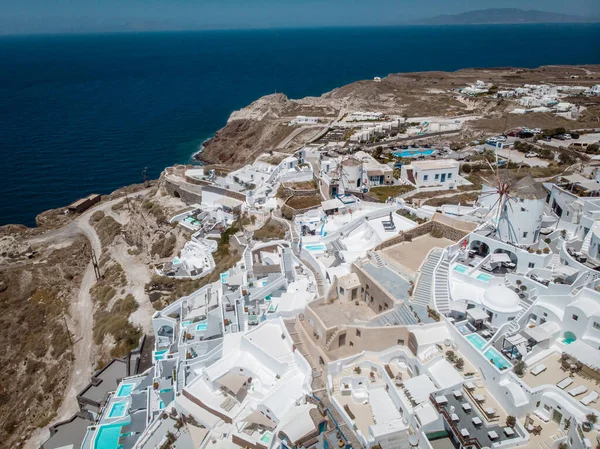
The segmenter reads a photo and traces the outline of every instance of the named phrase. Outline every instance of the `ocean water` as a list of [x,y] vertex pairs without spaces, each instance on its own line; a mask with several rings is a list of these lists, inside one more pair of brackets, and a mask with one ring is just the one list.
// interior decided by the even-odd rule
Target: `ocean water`
[[354,81],[399,72],[502,66],[534,67],[545,64],[569,64],[600,63],[600,24],[523,25],[313,29],[41,36],[0,37],[0,166],[3,170],[0,185],[0,224],[17,223],[33,225],[35,215],[49,208],[59,207],[92,192],[107,193],[121,186],[141,181],[143,167],[148,167],[148,176],[157,177],[165,166],[187,162],[203,141],[224,125],[230,113],[265,94],[282,92],[293,98],[319,94]]

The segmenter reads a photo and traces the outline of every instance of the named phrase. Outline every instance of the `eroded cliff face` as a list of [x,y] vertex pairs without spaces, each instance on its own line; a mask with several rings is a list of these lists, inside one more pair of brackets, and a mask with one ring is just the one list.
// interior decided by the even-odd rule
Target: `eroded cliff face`
[[589,85],[597,84],[600,79],[600,69],[597,65],[582,66],[551,66],[532,69],[499,68],[491,69],[466,69],[453,72],[419,72],[388,75],[379,82],[372,80],[362,80],[337,88],[318,97],[308,97],[298,100],[289,99],[283,93],[264,96],[246,107],[232,113],[226,125],[205,143],[205,149],[197,158],[210,163],[219,163],[237,167],[253,161],[259,155],[270,150],[293,152],[312,139],[318,127],[288,126],[289,121],[298,115],[319,117],[321,129],[342,113],[358,110],[376,111],[409,117],[454,116],[469,114],[480,115],[486,120],[500,118],[510,106],[510,102],[484,97],[466,99],[457,95],[456,89],[480,80],[504,87],[516,87],[528,83],[541,83]]

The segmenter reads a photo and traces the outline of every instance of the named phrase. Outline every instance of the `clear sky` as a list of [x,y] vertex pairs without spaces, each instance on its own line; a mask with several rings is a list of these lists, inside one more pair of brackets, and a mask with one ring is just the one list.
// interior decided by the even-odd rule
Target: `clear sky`
[[593,17],[600,17],[600,0],[367,0],[0,0],[0,34],[36,33],[195,29],[307,27],[322,26],[393,25],[421,18],[487,8],[512,8],[531,9]]

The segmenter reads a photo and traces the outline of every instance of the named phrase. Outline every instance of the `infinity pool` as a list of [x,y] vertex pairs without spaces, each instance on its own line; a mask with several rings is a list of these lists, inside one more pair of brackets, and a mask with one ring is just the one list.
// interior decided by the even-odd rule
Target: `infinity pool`
[[[119,397],[124,397],[130,395],[131,391],[135,388],[135,384],[131,383],[127,383],[125,384],[121,384],[121,385],[118,390],[116,396]],[[165,351],[162,352],[166,352],[166,349]]]
[[117,402],[113,404],[111,409],[109,413],[109,418],[114,418],[121,417],[125,416],[127,409],[127,404],[124,400],[123,402]]
[[486,342],[481,336],[475,333],[473,333],[466,336],[466,337],[473,346],[480,350],[485,346]]
[[494,364],[497,368],[502,369],[507,369],[511,366],[509,362],[494,348],[489,348],[483,355]]
[[303,248],[309,251],[325,251],[326,249],[325,245],[320,244],[317,244],[313,245],[307,245]]
[[121,434],[121,429],[124,424],[122,422],[117,424],[109,424],[100,426],[94,440],[93,447],[95,449],[119,449],[119,438]]
[[434,153],[436,151],[433,149],[418,149],[414,150],[408,150],[396,151],[392,153],[395,157],[409,157],[428,156]]

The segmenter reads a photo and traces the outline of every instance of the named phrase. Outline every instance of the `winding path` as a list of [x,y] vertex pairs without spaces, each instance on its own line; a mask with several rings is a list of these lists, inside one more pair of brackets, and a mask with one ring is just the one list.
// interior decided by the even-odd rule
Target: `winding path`
[[[79,410],[76,396],[89,381],[93,370],[92,356],[94,347],[93,340],[93,304],[89,291],[96,281],[93,266],[90,261],[84,273],[82,281],[77,294],[70,306],[70,312],[69,327],[74,339],[73,352],[73,363],[69,377],[57,415],[50,425],[67,419]],[[97,257],[101,257],[102,249],[100,240],[94,228],[89,221],[92,214],[97,211],[102,211],[111,215],[113,205],[125,200],[123,196],[116,199],[101,203],[85,212],[61,228],[49,231],[28,241],[31,245],[50,244],[57,242],[63,243],[83,234],[88,240]],[[38,449],[49,436],[48,427],[38,429],[32,433],[23,447],[25,449]],[[131,267],[129,264],[122,264],[129,279]],[[148,188],[128,196],[135,197],[147,193]]]

